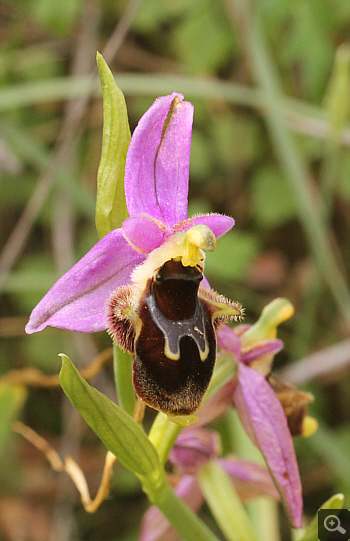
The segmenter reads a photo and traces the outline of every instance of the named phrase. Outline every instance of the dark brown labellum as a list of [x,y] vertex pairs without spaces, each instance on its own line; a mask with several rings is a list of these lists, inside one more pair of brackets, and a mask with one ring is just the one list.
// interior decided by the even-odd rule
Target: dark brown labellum
[[116,343],[134,355],[133,372],[133,380],[136,394],[148,405],[173,417],[188,416],[198,409],[211,379],[216,357],[216,330],[223,321],[243,317],[243,310],[240,304],[231,302],[213,290],[200,286],[203,277],[201,268],[183,265],[179,258],[166,261],[145,283],[141,289],[139,283],[123,286],[113,292],[108,302],[107,313],[109,332]]
[[140,304],[138,315],[142,323],[141,330],[135,341],[134,384],[138,396],[155,409],[174,415],[188,415],[197,410],[211,379],[216,355],[216,342],[215,333],[210,312],[198,296],[198,290],[202,275],[196,267],[184,267],[180,261],[170,260],[159,270],[144,299]]

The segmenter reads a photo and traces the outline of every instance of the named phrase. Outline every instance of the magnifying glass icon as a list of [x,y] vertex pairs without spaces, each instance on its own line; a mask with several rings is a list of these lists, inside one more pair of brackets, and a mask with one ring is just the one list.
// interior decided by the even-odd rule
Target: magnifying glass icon
[[340,519],[335,515],[330,515],[325,518],[324,522],[324,526],[327,530],[331,532],[338,531],[342,534],[346,533],[346,531],[341,525]]

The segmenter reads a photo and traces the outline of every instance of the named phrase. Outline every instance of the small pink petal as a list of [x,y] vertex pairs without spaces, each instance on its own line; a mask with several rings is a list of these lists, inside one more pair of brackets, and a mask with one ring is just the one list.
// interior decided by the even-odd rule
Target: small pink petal
[[219,214],[211,213],[213,214],[200,215],[194,216],[180,222],[176,224],[174,230],[177,231],[186,231],[192,227],[201,224],[205,225],[211,229],[217,239],[231,229],[234,225],[234,219],[231,217]]
[[26,328],[28,334],[43,330],[47,325],[79,332],[96,332],[106,329],[105,312],[105,304],[112,291],[122,285],[129,283],[131,274],[136,265],[144,261],[145,256],[135,251],[124,238],[121,229],[117,229],[105,236],[78,262],[65,274],[59,279],[33,310]]
[[302,488],[292,439],[284,412],[279,400],[265,379],[261,374],[239,362],[238,373],[238,384],[234,392],[234,401],[242,424],[255,445],[261,450],[269,470],[275,482],[292,524],[297,528],[302,528]]
[[135,216],[125,220],[122,227],[125,238],[135,249],[144,254],[147,254],[161,245],[167,233],[166,227],[160,222],[150,216]]
[[246,324],[240,324],[235,327],[235,332],[238,336],[242,336],[248,329],[252,327],[252,324],[248,324],[244,323]]
[[196,427],[202,426],[207,424],[218,417],[222,414],[232,405],[233,399],[233,394],[236,384],[236,378],[233,378],[211,397],[208,401],[203,404],[197,413],[199,420],[196,424]]
[[255,497],[264,496],[269,496],[275,499],[280,499],[279,494],[269,472],[261,466],[255,463],[231,458],[219,459],[220,464],[230,476],[239,495],[243,501],[247,501]]
[[203,279],[201,283],[201,286],[207,288],[207,289],[211,289],[210,285],[208,281],[204,275],[203,278]]
[[250,364],[262,357],[269,355],[274,355],[283,349],[284,345],[282,340],[276,339],[272,340],[268,340],[257,344],[252,346],[249,350],[244,351],[241,356],[241,361],[246,364]]
[[238,361],[240,359],[241,351],[241,341],[239,337],[235,332],[235,331],[226,325],[222,325],[219,330],[217,336],[217,344],[220,349],[231,353],[235,356]]
[[185,473],[194,474],[211,459],[215,458],[220,448],[218,436],[215,432],[207,429],[194,429],[189,427],[187,431],[182,432],[177,439],[169,455],[169,459],[172,464],[182,469]]

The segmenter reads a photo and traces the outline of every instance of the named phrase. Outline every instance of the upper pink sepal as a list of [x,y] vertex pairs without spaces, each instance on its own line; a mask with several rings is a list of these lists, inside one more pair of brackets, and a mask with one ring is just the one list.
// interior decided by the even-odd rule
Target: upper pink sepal
[[171,228],[177,222],[187,217],[187,208],[190,152],[193,117],[193,105],[183,100],[183,95],[176,93],[158,98],[143,116],[133,134],[128,151],[125,172],[125,193],[128,212],[131,217],[144,214],[152,216]]

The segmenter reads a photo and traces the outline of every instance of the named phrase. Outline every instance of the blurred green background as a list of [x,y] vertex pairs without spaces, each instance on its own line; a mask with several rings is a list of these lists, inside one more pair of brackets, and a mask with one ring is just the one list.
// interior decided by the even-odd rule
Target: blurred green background
[[[131,129],[157,96],[177,91],[195,104],[191,159],[189,214],[214,211],[234,216],[237,226],[219,241],[216,251],[207,257],[206,275],[215,289],[246,306],[246,322],[253,323],[266,303],[278,296],[287,296],[295,305],[296,315],[279,330],[286,347],[275,359],[275,370],[316,397],[310,409],[321,425],[316,435],[295,441],[304,490],[305,514],[309,519],[326,499],[338,491],[346,494],[345,507],[350,507],[350,390],[349,303],[350,119],[350,3],[343,0],[159,0],[90,0],[3,0],[1,4],[0,100],[1,212],[0,281],[1,285],[0,424],[0,532],[4,541],[137,540],[139,521],[148,504],[136,480],[117,465],[111,495],[94,516],[85,513],[70,479],[52,472],[43,455],[9,428],[17,417],[45,437],[62,456],[73,455],[82,466],[93,494],[98,487],[105,451],[64,398],[59,387],[7,386],[3,377],[10,371],[34,367],[48,374],[57,373],[61,364],[57,353],[65,352],[82,368],[111,343],[106,333],[85,336],[49,328],[36,335],[26,336],[23,329],[31,311],[52,284],[98,241],[94,223],[96,180],[102,141],[102,103],[95,65],[96,50],[104,55],[126,97]],[[108,367],[94,379],[94,385],[115,399],[112,370]],[[292,539],[283,512],[280,513],[281,541]]]

